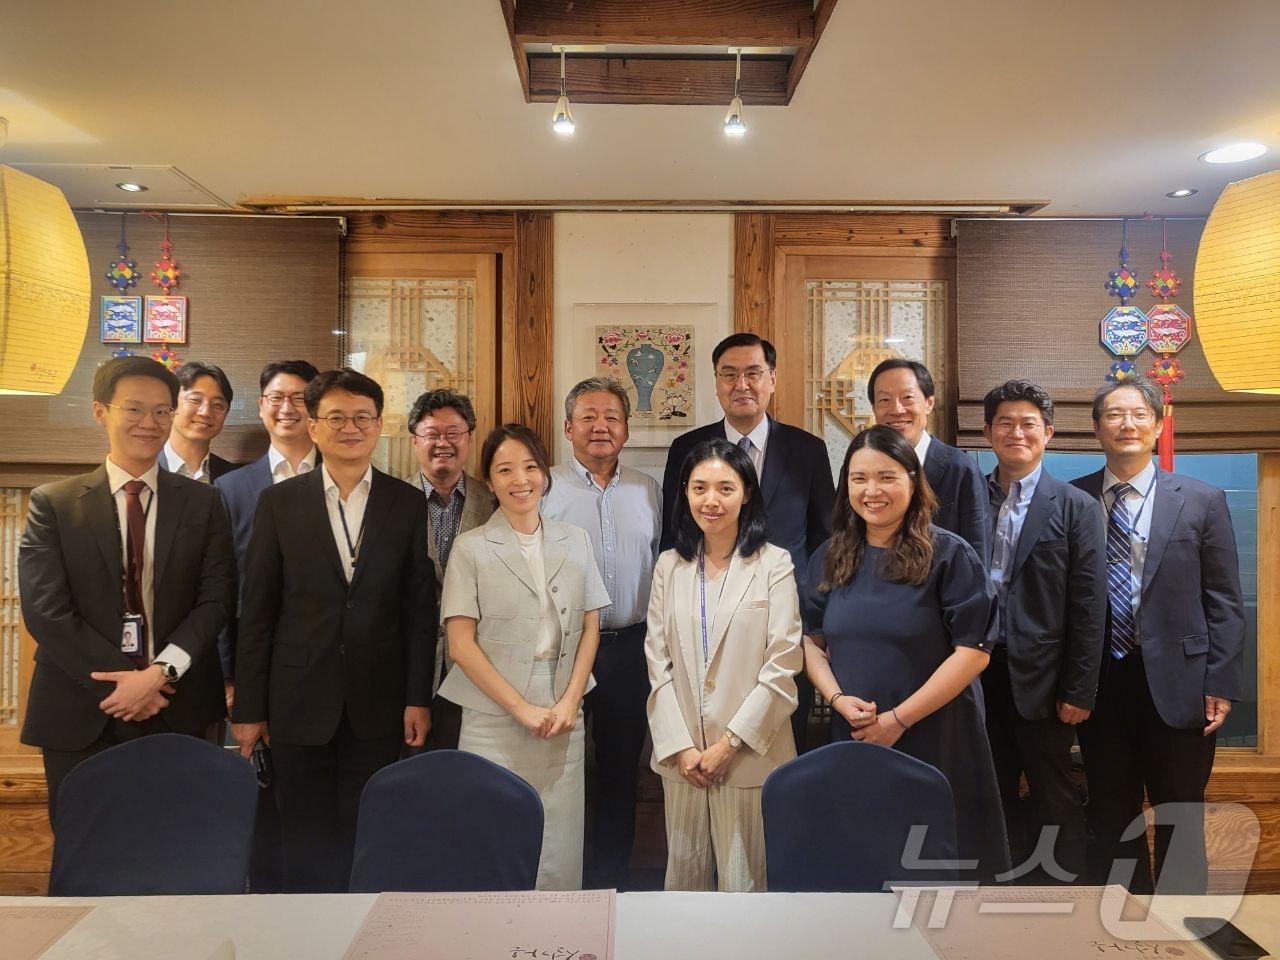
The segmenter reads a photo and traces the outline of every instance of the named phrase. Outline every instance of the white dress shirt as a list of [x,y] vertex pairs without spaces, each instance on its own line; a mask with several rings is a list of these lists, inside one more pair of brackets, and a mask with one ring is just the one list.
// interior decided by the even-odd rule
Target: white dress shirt
[[363,536],[363,525],[372,477],[372,466],[368,467],[364,476],[343,501],[340,497],[339,489],[326,467],[321,466],[326,503],[332,530],[348,584],[353,578],[355,562]]
[[170,442],[167,440],[161,454],[171,472],[175,474],[208,484],[213,483],[209,471],[209,456],[208,452],[194,474],[189,468],[182,456],[175,451]]
[[268,457],[272,480],[273,484],[306,473],[315,468],[316,450],[314,446],[302,460],[296,473],[287,459],[272,444],[268,451]]
[[[1138,627],[1141,589],[1147,544],[1149,539],[1155,492],[1154,483],[1156,469],[1154,462],[1149,462],[1139,473],[1127,481],[1130,486],[1124,497],[1131,527],[1131,555],[1130,559],[1135,638],[1140,640]],[[1104,468],[1102,487],[1102,501],[1109,520],[1115,498],[1112,489],[1120,481],[1108,468]]]
[[928,449],[931,441],[931,437],[927,430],[922,433],[920,440],[917,443],[914,448],[922,469],[923,468]]
[[126,532],[128,528],[127,511],[127,496],[124,490],[125,483],[135,479],[141,480],[147,487],[140,495],[140,503],[145,515],[145,532],[144,557],[141,582],[144,613],[148,626],[147,661],[159,660],[172,665],[180,678],[191,665],[191,657],[186,651],[172,643],[168,644],[155,656],[151,655],[157,639],[154,635],[154,576],[155,534],[158,511],[164,507],[156,500],[159,465],[155,464],[141,476],[136,478],[108,458],[105,463],[109,488],[116,505],[118,528],[120,533],[122,569],[128,570],[128,555]]
[[[746,436],[750,439],[752,446],[749,455],[757,474],[757,483],[762,476],[769,429],[769,419],[766,415],[757,426]],[[726,438],[736,446],[744,435],[735,429],[726,418],[725,423]]]

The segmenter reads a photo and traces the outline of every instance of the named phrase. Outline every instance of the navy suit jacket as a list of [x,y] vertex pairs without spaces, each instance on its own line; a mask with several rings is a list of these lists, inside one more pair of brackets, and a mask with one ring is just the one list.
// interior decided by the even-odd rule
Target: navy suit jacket
[[933,523],[958,535],[970,543],[984,564],[989,564],[991,553],[990,540],[991,536],[986,481],[974,457],[931,436],[923,465],[926,477],[938,501],[938,507]]
[[[211,480],[216,482],[220,477],[238,469],[239,465],[210,452],[208,458],[209,475]],[[163,453],[156,459],[160,470],[168,472],[169,468]]]
[[[1140,596],[1139,638],[1149,689],[1160,717],[1169,726],[1180,729],[1202,728],[1205,724],[1204,696],[1238,700],[1242,693],[1242,661],[1245,627],[1236,543],[1224,491],[1209,484],[1157,468]],[[1103,471],[1073,480],[1073,484],[1101,502]]]
[[[804,430],[770,419],[761,489],[766,509],[769,542],[790,552],[798,581],[807,569],[809,557],[829,536],[835,494],[827,448],[820,439]],[[686,456],[700,442],[715,438],[726,439],[724,419],[679,435],[670,446],[663,481],[664,522],[661,549],[665,550],[675,546],[675,528],[672,521],[677,502],[680,468]]]
[[[259,459],[217,478],[214,485],[225,503],[230,519],[239,578],[238,598],[242,591],[247,552],[260,493],[272,486],[271,470],[268,455],[264,453]],[[218,651],[224,678],[230,680],[234,675],[234,665],[237,625],[238,601],[236,609],[218,639]]]
[[1058,699],[1087,710],[1093,710],[1106,630],[1107,576],[1105,554],[1105,517],[1098,502],[1082,491],[1058,480],[1043,469],[1024,519],[1009,575],[1001,617],[1013,699],[1019,713],[1028,721],[1053,717]]

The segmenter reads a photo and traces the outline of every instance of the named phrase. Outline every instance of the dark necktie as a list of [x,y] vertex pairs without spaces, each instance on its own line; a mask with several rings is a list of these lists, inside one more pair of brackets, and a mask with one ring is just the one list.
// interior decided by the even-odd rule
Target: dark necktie
[[147,485],[141,480],[132,480],[125,483],[124,488],[126,499],[126,559],[125,598],[129,613],[141,616],[142,620],[139,652],[129,656],[140,667],[149,664],[149,626],[146,620],[142,581],[145,556],[146,530],[146,518],[141,501],[141,494]]
[[1127,493],[1133,488],[1127,483],[1121,482],[1111,488],[1114,498],[1107,525],[1106,554],[1108,573],[1108,592],[1110,603],[1110,652],[1115,659],[1122,659],[1138,646],[1136,627],[1133,615],[1132,555],[1132,521],[1124,501]]

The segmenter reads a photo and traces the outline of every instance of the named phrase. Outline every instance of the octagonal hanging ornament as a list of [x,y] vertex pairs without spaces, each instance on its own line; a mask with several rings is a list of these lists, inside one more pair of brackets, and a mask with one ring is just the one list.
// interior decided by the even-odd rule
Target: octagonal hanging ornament
[[1122,306],[1127,304],[1128,300],[1133,298],[1138,289],[1140,282],[1136,273],[1131,270],[1128,264],[1127,235],[1127,221],[1122,221],[1122,245],[1119,252],[1119,269],[1110,272],[1105,286],[1110,295],[1118,298]]
[[1147,313],[1147,332],[1148,344],[1153,352],[1164,355],[1172,355],[1182,350],[1192,339],[1192,318],[1175,304],[1159,303],[1151,307]]
[[1100,340],[1110,353],[1118,357],[1131,357],[1137,355],[1147,343],[1147,316],[1137,306],[1116,306],[1102,320],[1100,326]]
[[151,274],[152,282],[167,294],[179,285],[181,272],[178,263],[172,259],[172,245],[169,239],[168,229],[169,223],[167,214],[164,216],[164,238],[161,244],[162,257],[155,265]]
[[138,278],[137,262],[128,257],[129,248],[126,239],[126,215],[121,213],[121,223],[120,240],[117,246],[119,257],[112,261],[105,275],[111,285],[118,290],[123,292],[136,285]]

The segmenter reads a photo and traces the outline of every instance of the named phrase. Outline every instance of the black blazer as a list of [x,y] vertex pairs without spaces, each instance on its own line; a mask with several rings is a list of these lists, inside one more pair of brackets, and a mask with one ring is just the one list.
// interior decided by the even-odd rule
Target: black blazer
[[1022,526],[1009,577],[1007,593],[1001,612],[1013,699],[1019,713],[1029,721],[1054,716],[1058,699],[1087,710],[1093,709],[1105,638],[1107,579],[1105,552],[1105,518],[1096,499],[1042,471]]
[[38,646],[21,742],[57,750],[80,750],[98,738],[110,722],[140,732],[200,733],[226,714],[215,640],[234,603],[236,571],[228,521],[220,499],[208,485],[161,471],[157,479],[152,629],[155,652],[173,642],[193,659],[166,708],[156,717],[136,724],[111,719],[97,705],[115,689],[113,684],[89,680],[90,672],[135,669],[119,648],[124,611],[120,536],[105,466],[92,472],[34,489],[19,553],[19,586],[24,620]]
[[931,436],[923,465],[926,477],[938,501],[938,509],[932,523],[959,535],[971,544],[984,564],[989,564],[991,555],[990,528],[986,479],[972,456]]
[[431,706],[436,630],[436,582],[427,547],[428,508],[420,491],[375,469],[367,505],[363,540],[351,585],[345,579],[326,507],[322,470],[317,469],[274,485],[260,495],[245,571],[235,673],[236,693],[232,718],[238,722],[269,721],[272,739],[294,744],[319,745],[331,741],[345,707],[355,737],[363,739],[402,735],[405,705]]
[[[1238,701],[1242,694],[1242,661],[1245,627],[1236,543],[1224,491],[1207,483],[1157,469],[1155,486],[1151,493],[1151,522],[1143,569],[1139,615],[1139,639],[1149,688],[1161,719],[1178,730],[1204,727],[1204,695]],[[1102,470],[1071,482],[1101,502]]]
[[[208,456],[209,479],[215,482],[221,477],[238,469],[240,465],[227,460],[211,452]],[[166,457],[162,454],[157,460],[159,469],[164,472],[170,472],[166,461]]]
[[[768,541],[789,551],[799,579],[807,568],[809,556],[829,537],[835,493],[826,445],[819,438],[803,430],[779,422],[770,417],[761,489],[767,513]],[[661,550],[675,546],[674,512],[676,508],[680,470],[686,456],[700,442],[715,438],[726,439],[724,419],[679,435],[670,446],[663,481],[664,518]]]

